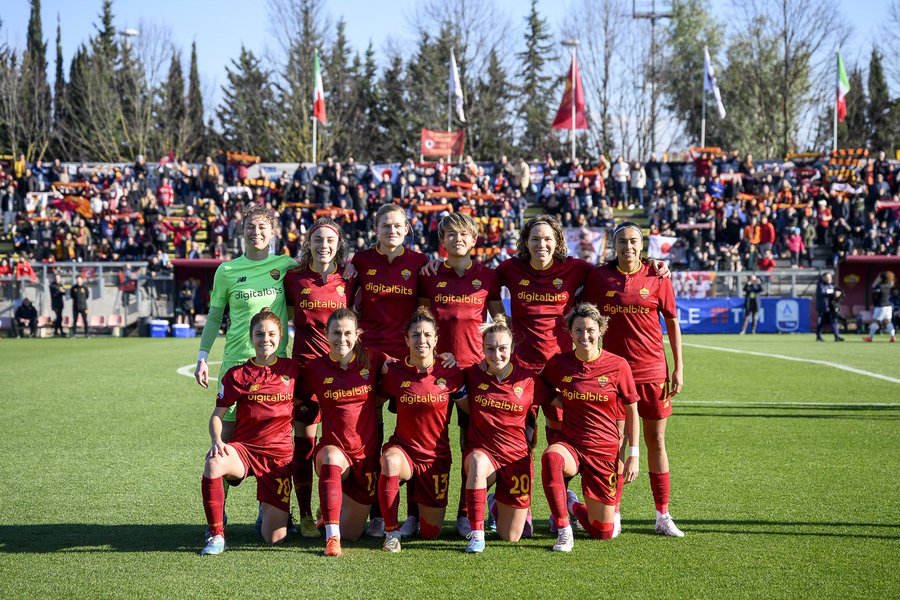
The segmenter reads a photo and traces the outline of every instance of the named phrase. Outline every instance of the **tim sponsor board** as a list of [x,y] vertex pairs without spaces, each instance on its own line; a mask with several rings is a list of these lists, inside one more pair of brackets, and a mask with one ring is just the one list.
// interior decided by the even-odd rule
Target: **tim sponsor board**
[[[744,304],[742,298],[677,298],[677,311],[679,323],[683,332],[690,333],[738,333],[744,318]],[[757,330],[758,333],[808,333],[810,329],[810,301],[806,298],[765,298],[761,299]]]

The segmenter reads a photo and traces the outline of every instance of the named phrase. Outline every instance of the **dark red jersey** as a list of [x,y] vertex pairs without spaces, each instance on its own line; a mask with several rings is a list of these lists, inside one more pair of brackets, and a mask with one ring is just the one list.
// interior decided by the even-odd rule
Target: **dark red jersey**
[[573,351],[554,356],[548,362],[541,375],[545,382],[560,392],[563,408],[562,438],[581,452],[608,460],[616,460],[619,446],[619,434],[616,421],[621,411],[620,404],[634,403],[639,399],[629,365],[623,358],[604,350],[598,358],[590,362],[581,361]]
[[511,463],[531,454],[525,434],[526,419],[529,412],[536,413],[538,406],[551,400],[554,394],[533,371],[511,363],[512,371],[499,383],[496,377],[482,369],[480,365],[474,365],[464,370],[464,375],[470,410],[470,417],[464,452],[477,448],[483,449],[502,465]]
[[260,455],[275,459],[291,459],[293,450],[292,435],[294,389],[300,368],[293,359],[277,358],[271,366],[258,366],[252,359],[228,370],[222,381],[222,392],[217,398],[216,407],[228,407],[237,404],[235,431],[229,441],[240,442],[247,448]]
[[463,373],[458,367],[446,368],[437,362],[423,374],[411,365],[408,357],[389,365],[379,384],[379,396],[396,401],[397,415],[395,430],[388,443],[401,446],[414,463],[430,463],[437,459],[450,459],[451,453],[448,434],[448,423],[452,408],[451,401],[464,393]]
[[480,362],[483,355],[481,334],[478,328],[487,320],[488,302],[500,300],[500,285],[498,275],[492,270],[474,261],[462,276],[444,262],[435,276],[421,276],[419,295],[430,300],[432,313],[438,322],[439,336],[436,353],[451,352],[462,369]]
[[395,358],[401,359],[409,353],[404,336],[404,327],[418,306],[419,292],[419,270],[429,261],[425,255],[406,249],[389,264],[387,257],[376,247],[354,254],[352,262],[356,268],[359,292],[360,326],[363,330],[363,343],[367,348],[380,350]]
[[355,358],[345,370],[327,355],[312,360],[305,365],[298,389],[298,403],[317,402],[322,421],[322,431],[320,445],[333,445],[343,450],[351,460],[379,455],[380,451],[380,440],[377,434],[377,419],[376,382],[386,356],[379,351],[368,351],[369,364],[365,365]]
[[509,291],[511,296],[511,320],[515,336],[517,361],[524,366],[539,371],[552,355],[572,350],[572,342],[565,323],[565,314],[573,307],[576,291],[582,286],[585,277],[592,267],[591,263],[568,256],[562,262],[554,261],[548,268],[541,270],[534,269],[529,262],[516,258],[507,259],[496,268],[501,282]]
[[661,278],[651,273],[649,265],[643,264],[635,273],[624,274],[614,262],[594,268],[588,276],[580,296],[580,300],[595,304],[602,314],[609,317],[609,326],[603,341],[603,348],[626,359],[631,367],[634,379],[638,383],[666,381],[668,369],[664,350],[660,314],[667,318],[677,318],[674,291],[670,280]]
[[330,348],[326,336],[326,325],[328,317],[336,310],[348,306],[348,299],[352,299],[355,293],[355,279],[345,280],[339,270],[329,275],[323,284],[321,275],[310,266],[305,269],[293,269],[286,272],[284,282],[287,304],[294,309],[293,321],[295,329],[292,356],[302,363],[327,354]]

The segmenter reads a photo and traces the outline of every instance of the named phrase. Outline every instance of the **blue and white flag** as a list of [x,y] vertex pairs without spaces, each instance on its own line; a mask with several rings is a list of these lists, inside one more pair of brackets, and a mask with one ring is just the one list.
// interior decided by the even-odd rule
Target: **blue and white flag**
[[721,94],[717,83],[716,78],[707,47],[705,45],[704,50],[704,93],[710,91],[712,92],[716,100],[719,117],[724,119],[726,115],[725,107],[722,101]]

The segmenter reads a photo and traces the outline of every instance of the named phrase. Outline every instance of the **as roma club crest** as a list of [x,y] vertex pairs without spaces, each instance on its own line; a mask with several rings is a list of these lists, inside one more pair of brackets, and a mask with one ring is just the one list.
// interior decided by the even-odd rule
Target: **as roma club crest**
[[606,375],[602,375],[597,378],[598,382],[601,386],[605,386],[609,382],[609,378]]
[[407,269],[403,269],[405,270],[401,271],[401,276],[402,276],[404,280],[408,280],[411,276],[411,271]]
[[368,380],[370,372],[369,369],[362,369],[360,372],[361,377]]
[[472,281],[472,285],[475,290],[480,290],[482,283],[479,279],[475,279]]
[[436,385],[442,389],[446,388],[446,380],[442,378],[440,378],[436,380]]
[[524,392],[524,389],[520,386],[516,386],[512,389],[517,398],[521,398]]
[[277,269],[273,269],[269,273],[273,280],[277,281],[280,279],[281,275],[280,271]]
[[650,291],[646,288],[642,288],[639,290],[639,294],[641,298],[646,300],[649,296],[650,295]]
[[259,390],[260,389],[260,385],[258,384],[252,384],[250,388],[250,392],[255,392]]
[[338,286],[336,289],[336,290],[339,296],[344,296],[345,292],[345,287],[343,286]]
[[284,384],[288,384],[290,381],[290,377],[286,375],[281,375],[280,379]]
[[552,283],[556,289],[560,289],[561,288],[563,284],[563,280],[560,278],[555,278],[552,282]]

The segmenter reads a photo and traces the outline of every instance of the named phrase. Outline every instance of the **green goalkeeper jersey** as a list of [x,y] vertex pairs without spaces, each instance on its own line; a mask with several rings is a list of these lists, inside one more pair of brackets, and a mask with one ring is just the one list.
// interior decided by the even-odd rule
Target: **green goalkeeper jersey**
[[230,324],[226,336],[223,362],[228,363],[244,362],[255,354],[251,341],[249,329],[252,317],[264,307],[269,307],[282,321],[285,331],[277,352],[278,356],[285,357],[288,342],[287,327],[288,317],[283,283],[286,271],[297,265],[296,261],[288,255],[271,255],[262,260],[251,260],[243,256],[220,264],[215,273],[210,306],[224,308],[228,305],[230,313]]

